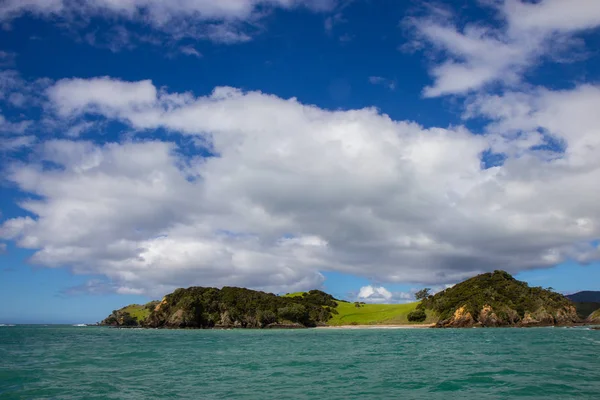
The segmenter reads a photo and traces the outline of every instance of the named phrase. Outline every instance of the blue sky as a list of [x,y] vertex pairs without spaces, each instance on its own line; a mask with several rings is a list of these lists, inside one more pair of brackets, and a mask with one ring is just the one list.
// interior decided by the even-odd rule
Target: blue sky
[[416,2],[353,0],[226,0],[220,2],[139,0],[129,2],[53,0],[7,1],[0,5],[0,147],[0,293],[6,306],[0,313],[0,323],[96,322],[114,309],[133,302],[146,302],[183,286],[241,286],[282,293],[319,287],[348,300],[369,292],[366,301],[409,301],[414,291],[425,286],[439,289],[481,272],[504,269],[535,286],[552,287],[564,293],[600,289],[600,161],[600,117],[595,110],[600,102],[600,4],[592,0],[526,2],[521,0]]

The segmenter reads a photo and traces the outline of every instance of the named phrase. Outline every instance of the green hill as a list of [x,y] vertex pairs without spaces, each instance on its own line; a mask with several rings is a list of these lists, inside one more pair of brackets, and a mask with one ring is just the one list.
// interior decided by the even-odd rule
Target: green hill
[[306,292],[295,292],[293,293],[288,293],[282,296],[285,297],[302,297]]
[[136,326],[178,328],[211,328],[215,327],[226,328],[232,327],[247,328],[284,327],[306,327],[324,324],[335,311],[337,303],[332,296],[317,290],[306,292],[298,296],[288,297],[241,288],[225,287],[221,289],[197,287],[178,289],[159,302],[152,302],[144,306],[132,305],[115,311],[100,324],[114,326]]
[[439,318],[438,327],[495,326],[508,326],[563,325],[570,324],[580,321],[573,303],[561,294],[538,287],[530,287],[524,282],[518,281],[509,274],[503,271],[496,271],[492,273],[482,274],[467,280],[426,299],[418,307],[430,310],[436,313]]
[[[416,322],[409,322],[407,317],[409,313],[413,311],[417,308],[418,302],[403,304],[360,304],[360,307],[356,307],[356,303],[340,302],[335,310],[339,313],[333,315],[327,324],[332,326],[349,325],[369,325],[392,324],[412,324]],[[432,323],[437,321],[430,312],[428,318],[422,323]]]

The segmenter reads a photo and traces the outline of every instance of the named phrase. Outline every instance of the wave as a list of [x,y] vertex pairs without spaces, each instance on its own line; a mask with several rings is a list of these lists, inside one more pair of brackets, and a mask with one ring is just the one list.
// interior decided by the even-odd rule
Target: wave
[[10,324],[0,324],[0,327],[13,327],[16,325]]
[[71,326],[78,327],[85,327],[88,325],[84,324],[75,324]]

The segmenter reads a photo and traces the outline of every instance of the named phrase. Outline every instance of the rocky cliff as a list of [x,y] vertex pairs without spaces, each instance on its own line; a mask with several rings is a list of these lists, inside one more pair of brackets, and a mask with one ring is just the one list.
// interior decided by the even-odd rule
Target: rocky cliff
[[509,274],[503,271],[496,272],[479,275],[456,285],[424,300],[419,307],[434,311],[439,317],[438,327],[470,327],[533,326],[568,325],[581,322],[573,303],[561,294],[537,287],[530,287],[524,282],[518,281]]

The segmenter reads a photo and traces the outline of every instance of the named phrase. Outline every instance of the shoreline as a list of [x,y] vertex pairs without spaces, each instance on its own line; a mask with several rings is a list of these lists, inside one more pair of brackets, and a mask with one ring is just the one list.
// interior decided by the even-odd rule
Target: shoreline
[[402,324],[404,325],[396,324],[381,324],[379,325],[349,325],[327,326],[318,326],[312,329],[334,330],[339,329],[339,330],[354,329],[429,329],[435,327],[435,324]]

